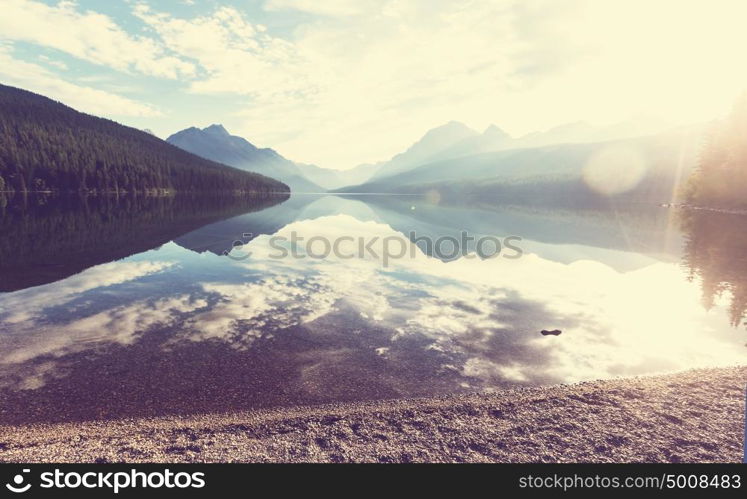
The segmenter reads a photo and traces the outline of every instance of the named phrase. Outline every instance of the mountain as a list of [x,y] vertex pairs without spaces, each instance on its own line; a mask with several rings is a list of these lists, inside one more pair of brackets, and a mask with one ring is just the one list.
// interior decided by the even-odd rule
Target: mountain
[[299,165],[285,158],[271,148],[259,148],[240,136],[231,135],[221,124],[214,124],[203,129],[191,127],[176,133],[165,139],[168,143],[207,159],[223,163],[243,170],[250,171],[277,178],[288,184],[296,192],[320,192],[327,190],[307,178]]
[[145,132],[104,119],[85,114],[45,97],[17,88],[0,85],[0,191],[119,192],[175,191],[180,192],[215,192],[224,191],[261,193],[288,192],[287,185],[267,177],[242,171],[198,157],[173,146]]
[[603,126],[598,126],[582,121],[567,123],[539,132],[534,132],[514,139],[508,146],[513,149],[541,147],[558,144],[576,144],[601,142],[639,137],[655,134],[666,128],[662,123],[655,119],[649,118],[642,121],[631,120]]
[[493,123],[480,134],[461,123],[453,121],[429,131],[406,151],[393,157],[391,160],[370,165],[360,165],[369,168],[372,173],[368,179],[352,178],[348,186],[360,185],[366,182],[375,182],[386,177],[395,176],[428,163],[491,152],[515,149],[528,149],[560,144],[575,144],[600,142],[640,136],[661,128],[661,124],[652,122],[644,129],[635,121],[623,122],[607,126],[595,126],[582,121],[564,124],[544,131],[532,133],[514,138]]
[[244,138],[232,135],[221,125],[215,124],[203,129],[192,127],[176,133],[165,140],[170,143],[197,155],[242,169],[276,177],[290,185],[297,192],[321,192],[327,190],[345,191],[347,186],[358,186],[368,182],[377,183],[384,178],[396,176],[430,163],[484,153],[521,148],[535,148],[554,144],[596,142],[635,135],[636,128],[628,123],[605,127],[596,127],[583,122],[565,124],[545,131],[514,138],[495,125],[490,125],[481,134],[457,121],[452,121],[427,132],[416,142],[405,151],[396,155],[389,160],[372,164],[362,164],[347,170],[334,170],[288,160],[271,148],[259,148]]
[[491,125],[481,134],[477,134],[469,136],[444,149],[438,153],[438,158],[431,158],[432,160],[439,159],[446,159],[505,149],[513,146],[515,141],[504,131],[495,125]]
[[504,150],[431,162],[392,176],[372,180],[362,185],[340,189],[345,192],[387,192],[417,194],[429,194],[431,198],[461,200],[468,198],[480,203],[547,204],[599,203],[609,199],[620,199],[639,202],[671,202],[696,164],[702,130],[696,127],[682,129],[658,135],[604,142],[577,144],[563,144],[536,148]]
[[269,148],[259,148],[244,138],[232,135],[221,125],[215,124],[203,129],[192,127],[176,133],[166,139],[170,143],[200,156],[227,164],[238,168],[276,177],[290,185],[295,192],[321,192],[349,185],[356,185],[368,181],[380,167],[380,165],[362,165],[346,170],[333,170],[310,164],[297,163],[285,158],[274,150]]
[[452,121],[444,125],[430,130],[420,139],[411,146],[404,152],[396,155],[388,161],[371,166],[375,171],[371,177],[371,181],[398,174],[430,161],[439,153],[464,140],[478,135],[478,133],[460,122]]

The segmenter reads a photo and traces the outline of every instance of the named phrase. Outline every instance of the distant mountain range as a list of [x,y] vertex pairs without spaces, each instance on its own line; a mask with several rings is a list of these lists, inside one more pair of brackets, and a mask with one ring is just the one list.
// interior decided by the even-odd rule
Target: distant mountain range
[[288,191],[288,186],[269,177],[239,170],[191,154],[169,144],[146,132],[124,126],[109,120],[85,114],[43,96],[17,88],[0,85],[0,191],[24,192],[35,191],[105,193],[110,192],[236,192],[265,194]]
[[[50,99],[19,89],[0,85],[0,191],[30,191],[34,190],[107,192],[236,190],[269,193],[291,189],[296,192],[407,193],[429,195],[434,199],[473,200],[480,203],[595,203],[610,199],[640,202],[672,202],[695,166],[703,127],[690,127],[656,135],[634,136],[637,130],[627,124],[598,128],[581,122],[514,138],[493,124],[480,133],[455,120],[428,131],[406,150],[388,160],[339,171],[291,161],[272,149],[257,147],[244,138],[230,134],[222,125],[215,124],[202,129],[191,127],[169,136],[166,143],[147,131],[141,131],[78,112]],[[618,190],[620,180],[629,184]]]
[[[605,127],[596,127],[583,122],[573,123],[516,138],[512,137],[495,125],[491,125],[480,133],[459,122],[452,121],[427,132],[405,151],[388,160],[372,164],[363,164],[348,170],[332,170],[308,164],[293,162],[271,148],[259,148],[244,138],[230,134],[222,125],[215,124],[202,129],[192,127],[176,133],[165,139],[171,144],[208,159],[280,179],[297,192],[321,192],[329,190],[346,191],[349,186],[353,192],[361,190],[357,186],[364,184],[384,189],[390,189],[382,179],[393,178],[427,164],[484,153],[518,149],[537,148],[557,144],[589,143],[634,136],[637,129],[628,123]],[[433,181],[424,177],[421,181]]]
[[[597,204],[616,199],[630,202],[659,203],[672,202],[696,165],[702,137],[702,127],[688,127],[661,134],[592,143],[567,143],[540,147],[514,148],[508,145],[494,152],[466,153],[470,151],[481,150],[488,141],[509,143],[514,142],[498,130],[487,130],[483,135],[471,135],[435,154],[427,162],[404,168],[398,165],[390,170],[400,172],[384,176],[384,168],[369,181],[361,185],[344,187],[339,192],[427,194],[433,198],[460,201],[470,200],[483,204]],[[546,138],[535,136],[532,140],[542,143]],[[488,133],[496,139],[485,139]]]
[[244,138],[230,134],[221,124],[214,124],[202,129],[191,127],[169,136],[166,141],[191,153],[238,168],[259,173],[277,178],[288,184],[296,192],[322,192],[347,185],[362,183],[369,179],[376,169],[366,164],[346,171],[340,171],[323,168],[314,165],[292,162],[271,148],[259,148]]
[[493,123],[480,133],[459,122],[453,121],[446,124],[428,131],[425,135],[404,152],[396,155],[389,160],[366,166],[373,170],[373,174],[364,182],[377,184],[382,178],[393,177],[426,164],[451,159],[504,150],[537,148],[551,145],[593,143],[634,137],[644,135],[639,127],[630,121],[608,126],[594,126],[585,122],[578,122],[566,124],[541,132],[534,132],[515,139]]

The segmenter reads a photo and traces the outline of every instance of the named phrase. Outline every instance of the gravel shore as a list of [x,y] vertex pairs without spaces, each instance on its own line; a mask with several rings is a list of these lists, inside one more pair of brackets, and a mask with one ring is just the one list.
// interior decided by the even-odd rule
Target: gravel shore
[[28,426],[0,427],[0,462],[441,462],[738,462],[742,459],[745,384],[747,380],[747,366],[729,368],[697,370],[668,375],[503,391],[498,393],[290,408],[244,413]]

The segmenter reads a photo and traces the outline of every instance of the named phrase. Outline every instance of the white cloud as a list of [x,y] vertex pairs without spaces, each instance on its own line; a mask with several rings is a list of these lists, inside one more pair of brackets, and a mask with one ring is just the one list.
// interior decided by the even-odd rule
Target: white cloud
[[63,70],[67,70],[68,66],[64,62],[57,60],[51,58],[45,55],[40,55],[39,58],[44,64]]
[[176,18],[168,14],[153,11],[148,5],[141,3],[135,7],[134,13],[152,28],[170,49],[186,57],[195,59],[206,76],[191,82],[190,91],[198,93],[231,93],[249,95],[261,102],[268,102],[280,96],[284,99],[308,90],[312,84],[304,74],[302,66],[303,60],[292,43],[265,34],[260,26],[248,22],[238,10],[228,7],[217,8],[211,15],[198,17],[188,20]]
[[132,13],[148,27],[141,31],[125,31],[124,24],[66,1],[51,7],[36,1],[6,0],[0,22],[0,38],[24,41],[57,49],[81,59],[123,71],[180,79],[190,94],[235,96],[234,115],[209,117],[210,122],[226,121],[233,131],[263,145],[271,146],[294,159],[336,168],[385,159],[406,148],[429,128],[457,119],[479,130],[493,122],[517,135],[573,121],[612,123],[643,114],[672,123],[710,119],[727,110],[736,95],[747,85],[747,66],[738,64],[747,36],[740,23],[747,13],[743,0],[682,1],[552,0],[266,0],[263,16],[284,21],[265,28],[242,6],[210,6],[184,18],[161,10],[160,3],[144,1],[132,4]]
[[331,16],[346,16],[360,14],[373,10],[377,4],[381,4],[381,2],[376,0],[326,0],[322,1],[310,0],[268,0],[265,5],[266,10],[296,10],[316,14]]
[[747,37],[737,24],[747,11],[745,3],[728,0],[713,2],[649,2],[517,0],[410,1],[394,0],[379,2],[351,1],[270,0],[264,4],[269,14],[281,16],[295,10],[309,15],[282,39],[262,30],[238,9],[224,7],[192,19],[180,19],[140,5],[136,12],[180,57],[193,57],[205,73],[189,86],[195,92],[237,94],[237,114],[231,128],[257,142],[270,145],[293,158],[339,168],[389,157],[413,143],[426,129],[456,118],[480,129],[493,121],[517,135],[581,119],[604,124],[643,114],[665,117],[669,122],[709,119],[726,108],[747,79],[747,70],[735,63]]
[[[166,45],[181,55],[195,58],[207,75],[191,83],[191,91],[199,93],[231,93],[248,96],[247,103],[239,113],[247,125],[240,131],[261,143],[271,143],[293,157],[333,166],[349,166],[361,159],[376,159],[395,152],[424,131],[424,127],[454,118],[469,118],[474,111],[486,112],[485,95],[505,92],[520,81],[513,58],[522,57],[522,64],[549,57],[539,48],[527,53],[526,44],[518,43],[515,24],[522,13],[514,10],[514,2],[465,4],[457,2],[363,3],[342,1],[324,5],[325,13],[366,15],[316,22],[299,27],[293,39],[286,40],[269,35],[251,23],[236,9],[223,7],[208,15],[187,20],[156,12],[145,4],[139,4],[134,12],[158,33]],[[290,7],[318,12],[320,8],[308,2],[272,2],[267,8]]]
[[108,92],[68,82],[41,66],[14,58],[9,47],[0,46],[0,79],[6,84],[17,86],[59,101],[80,111],[96,115],[115,116],[134,116],[153,117],[162,114],[159,110],[148,104],[139,102]]
[[125,71],[134,71],[158,77],[176,78],[181,75],[192,75],[195,69],[193,64],[168,54],[163,46],[151,38],[135,36],[128,33],[107,16],[91,11],[79,12],[75,3],[69,1],[59,2],[55,7],[31,0],[3,0],[0,22],[0,39],[28,42],[62,51],[80,59]]

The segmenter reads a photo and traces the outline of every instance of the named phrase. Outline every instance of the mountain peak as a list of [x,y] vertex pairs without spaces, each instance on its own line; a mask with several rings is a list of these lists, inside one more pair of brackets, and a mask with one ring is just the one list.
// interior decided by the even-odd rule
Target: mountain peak
[[213,124],[203,129],[204,132],[219,135],[229,135],[228,131],[220,124]]
[[455,120],[452,120],[442,125],[431,130],[432,131],[439,130],[460,131],[467,132],[465,131],[471,132],[475,132],[463,123]]
[[509,134],[499,127],[494,124],[492,124],[487,127],[483,133],[484,136],[494,138],[510,138]]
[[476,132],[461,122],[455,121],[450,121],[447,123],[430,130],[412,147],[415,147],[419,144],[423,144],[433,141],[442,145],[448,142],[452,143],[468,136],[472,136],[477,134]]
[[270,148],[259,148],[244,138],[236,135],[231,135],[222,124],[213,124],[201,129],[191,127],[174,134],[167,139],[170,144],[207,159],[243,170],[254,172],[273,178],[282,179],[296,191],[305,192],[320,192],[324,189],[305,176],[308,169],[300,167]]

